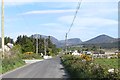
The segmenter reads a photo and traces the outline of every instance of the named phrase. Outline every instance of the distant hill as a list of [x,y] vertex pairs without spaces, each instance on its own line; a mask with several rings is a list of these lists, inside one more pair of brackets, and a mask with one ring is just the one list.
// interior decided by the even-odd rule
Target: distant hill
[[[42,38],[46,38],[45,39],[49,37],[45,35],[35,34],[30,37],[36,38],[40,38],[41,35]],[[50,41],[51,39],[52,43],[58,45],[59,43],[59,42],[55,37],[51,36],[50,37]]]
[[[50,38],[53,44],[54,44],[58,47],[63,47],[65,44],[65,40],[59,40],[52,36],[50,36]],[[68,46],[72,45],[76,45],[82,43],[82,41],[78,38],[71,38],[73,39],[68,39],[67,42]],[[40,36],[43,38],[48,38],[48,36],[37,34],[35,34],[30,37],[37,38],[35,37],[40,38]]]
[[[86,46],[93,44],[91,45],[95,44],[96,46],[96,44],[104,48],[107,48],[118,47],[118,41],[120,45],[120,38],[118,39],[119,38],[114,38],[107,35],[100,35],[87,41],[83,42],[78,38],[72,38],[67,40],[68,47],[69,46],[73,46],[71,45],[75,46],[80,44],[84,45],[88,45]],[[58,47],[64,47],[65,45],[65,40],[59,40],[52,36],[50,36],[50,38],[53,44],[54,44]],[[35,37],[40,38],[40,36],[43,38],[47,38],[49,37],[45,35],[35,34],[33,35],[29,36],[35,38],[37,38]],[[0,39],[0,48],[1,46],[1,37]]]
[[112,43],[117,41],[118,40],[114,38],[107,35],[100,35],[96,37],[87,41],[83,42],[83,44],[94,44],[107,43]]
[[114,48],[118,48],[118,42],[120,42],[120,39],[111,37],[107,35],[100,35],[96,37],[82,43],[84,45],[88,46],[92,45],[101,46],[103,48],[108,48],[109,49]]
[[[77,45],[83,42],[78,38],[72,38],[67,40],[67,44],[68,46],[73,45]],[[62,40],[58,42],[61,44],[65,44],[65,40]]]
[[[104,48],[117,48],[118,46],[118,41],[120,41],[120,38],[119,40],[115,38],[111,37],[107,35],[100,35],[87,41],[83,42],[78,38],[72,38],[67,40],[67,45],[70,46],[74,45],[75,46],[81,44],[88,46],[92,44],[92,45],[95,44],[93,45],[98,45]],[[53,44],[54,44],[58,47],[64,47],[65,45],[65,40],[59,40],[52,36],[50,36],[50,38]],[[35,34],[30,37],[37,38],[35,37],[40,38],[40,36],[43,38],[47,38],[49,37],[45,35]]]

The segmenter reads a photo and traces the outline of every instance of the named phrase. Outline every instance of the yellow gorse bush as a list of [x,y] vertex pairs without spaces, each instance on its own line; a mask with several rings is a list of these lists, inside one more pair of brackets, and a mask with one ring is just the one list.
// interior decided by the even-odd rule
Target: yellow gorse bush
[[80,56],[83,60],[84,59],[87,61],[91,61],[92,59],[92,58],[85,54],[83,54]]
[[30,55],[34,53],[32,52],[26,52],[23,54],[29,54]]

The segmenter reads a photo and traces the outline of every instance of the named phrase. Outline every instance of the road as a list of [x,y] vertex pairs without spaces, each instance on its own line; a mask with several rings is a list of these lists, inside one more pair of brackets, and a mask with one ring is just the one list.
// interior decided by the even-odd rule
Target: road
[[2,78],[68,78],[68,76],[65,70],[64,69],[64,68],[61,64],[60,58],[58,57],[54,57],[56,58],[53,58],[45,60],[31,64],[22,68],[16,70],[7,74],[3,75]]

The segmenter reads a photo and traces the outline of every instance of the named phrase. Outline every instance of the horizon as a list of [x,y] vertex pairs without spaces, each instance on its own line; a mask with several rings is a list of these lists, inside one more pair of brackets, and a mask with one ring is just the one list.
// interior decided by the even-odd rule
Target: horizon
[[[74,0],[64,2],[64,1],[57,0],[59,1],[51,0],[30,0],[30,3],[29,0],[28,0],[24,2],[23,0],[19,1],[10,0],[7,2],[6,0],[5,5],[5,36],[7,36],[13,38],[15,41],[19,35],[25,35],[29,36],[33,34],[39,34],[43,35],[52,36],[58,39],[59,40],[64,40],[65,38],[65,34],[68,30],[72,21],[73,17],[75,13],[78,2],[77,0],[73,1]],[[114,38],[118,38],[118,1],[116,0],[100,0],[102,1],[97,0],[85,1],[83,0],[83,1],[77,15],[76,19],[72,28],[68,36],[68,38],[79,38],[83,41],[86,41],[99,35],[105,34]]]
[[[45,36],[49,36],[53,37],[59,41],[62,41],[53,36],[49,35],[36,34],[29,35],[31,36],[25,35],[23,34],[23,35],[19,35],[20,36],[23,36],[24,35],[24,36],[31,37],[33,35],[40,35]],[[108,36],[113,38],[118,39],[118,37],[113,37],[106,34],[101,34],[96,36],[89,38],[91,39],[86,40],[86,41],[90,40],[99,36],[104,36],[102,35]],[[74,38],[80,39],[82,42],[86,42],[77,37]],[[16,41],[17,39],[18,38],[14,39],[10,37],[12,39],[14,40],[12,41]],[[75,39],[73,38],[67,38],[70,39]],[[6,36],[4,37],[8,37],[10,36]],[[64,39],[63,39],[61,40],[66,40]],[[0,38],[1,38],[1,37],[0,36]],[[18,37],[18,36],[17,36],[17,37]]]

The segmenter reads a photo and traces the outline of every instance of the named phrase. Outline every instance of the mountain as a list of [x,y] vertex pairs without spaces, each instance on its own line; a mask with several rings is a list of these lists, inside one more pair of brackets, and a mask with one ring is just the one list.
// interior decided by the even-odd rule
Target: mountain
[[[63,47],[65,44],[65,40],[60,40],[60,41],[54,37],[52,36],[50,36],[50,39],[52,42],[54,44],[58,47]],[[82,43],[82,41],[78,38],[71,38],[73,39],[68,39],[67,42],[68,46],[72,45],[76,45]],[[48,36],[37,34],[35,34],[30,37],[37,38],[35,37],[40,38],[40,36],[43,38],[48,38]]]
[[[36,38],[40,38],[41,35],[41,38],[45,38],[45,39],[49,37],[45,35],[35,34],[30,37]],[[52,43],[58,45],[59,43],[59,42],[55,37],[51,36],[50,37],[50,41],[51,39]]]
[[117,41],[118,40],[107,35],[100,35],[96,37],[87,41],[83,42],[83,44],[94,44],[107,43],[112,43]]
[[[78,38],[72,38],[67,40],[67,44],[68,46],[73,45],[77,45],[83,42]],[[64,44],[65,46],[65,40],[63,40],[59,41],[60,44]]]
[[[95,45],[97,44],[104,48],[107,48],[118,47],[117,43],[118,45],[118,41],[120,41],[120,38],[119,40],[116,38],[111,37],[107,35],[100,35],[87,41],[83,42],[78,38],[72,38],[67,40],[67,45],[70,46],[75,45],[73,46],[81,44],[86,45],[96,44]],[[54,44],[58,47],[64,47],[65,45],[65,40],[59,40],[52,36],[50,36],[50,38],[53,44]],[[37,38],[35,37],[40,38],[40,36],[43,38],[48,38],[48,36],[37,34],[35,34],[30,37]]]

